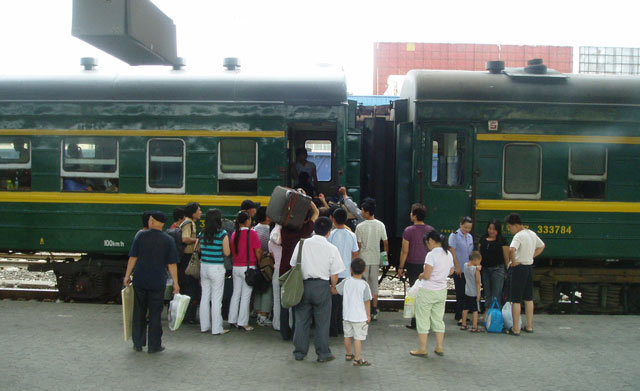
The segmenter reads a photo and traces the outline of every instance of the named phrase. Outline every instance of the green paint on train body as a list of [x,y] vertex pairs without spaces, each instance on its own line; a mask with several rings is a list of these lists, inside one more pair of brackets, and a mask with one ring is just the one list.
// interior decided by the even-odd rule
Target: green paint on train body
[[[171,216],[173,208],[202,197],[213,201],[201,203],[203,209],[220,208],[226,218],[234,219],[243,198],[267,200],[276,185],[288,185],[296,131],[302,128],[321,139],[329,137],[334,140],[331,169],[336,183],[357,190],[359,186],[359,166],[352,156],[347,164],[347,149],[353,154],[353,145],[347,146],[352,132],[348,132],[350,108],[346,98],[344,76],[301,79],[297,78],[266,80],[234,75],[203,77],[201,83],[189,79],[183,82],[180,77],[127,79],[119,83],[117,79],[97,79],[93,92],[91,78],[60,80],[34,79],[23,83],[31,87],[20,91],[21,80],[1,79],[0,86],[15,91],[14,95],[0,93],[0,141],[5,141],[21,131],[32,132],[18,137],[28,140],[31,153],[30,165],[31,185],[27,191],[0,190],[0,251],[56,251],[126,255],[136,232],[141,226],[141,215],[144,210],[159,209]],[[66,138],[109,138],[117,140],[117,195],[180,195],[179,202],[166,202],[105,203],[63,202],[68,192],[62,192],[62,151]],[[184,144],[182,190],[150,192],[148,180],[149,144],[153,140],[182,140]],[[256,141],[256,171],[253,178],[222,179],[219,162],[221,141],[231,139]],[[42,202],[29,201],[30,195],[47,199]],[[207,196],[221,196],[220,204]],[[118,132],[102,136],[99,131]],[[172,83],[175,88],[165,87],[164,82]],[[82,131],[98,131],[86,136]],[[107,201],[109,193],[102,193]]]
[[[460,216],[474,216],[476,221],[474,229],[476,240],[483,234],[490,219],[502,221],[509,212],[520,213],[525,223],[546,242],[543,259],[603,259],[640,260],[635,244],[640,242],[640,131],[640,78],[570,75],[563,81],[544,78],[515,79],[506,74],[493,75],[479,72],[413,71],[408,74],[399,102],[395,128],[408,125],[411,151],[410,171],[399,172],[398,183],[409,182],[411,198],[400,198],[396,208],[399,217],[407,214],[411,202],[423,202],[428,210],[426,222],[446,234],[456,231]],[[522,200],[522,209],[494,208],[499,202],[483,208],[481,200],[502,201]],[[590,210],[571,212],[557,209],[555,202],[588,203]],[[409,150],[398,142],[397,156]],[[489,130],[490,121],[497,121],[497,129]]]

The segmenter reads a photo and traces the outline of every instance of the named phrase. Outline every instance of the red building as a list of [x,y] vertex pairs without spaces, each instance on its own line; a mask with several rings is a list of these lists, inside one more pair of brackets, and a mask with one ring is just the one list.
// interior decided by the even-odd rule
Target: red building
[[397,43],[375,42],[374,47],[374,87],[373,94],[378,95],[385,93],[388,75],[405,75],[409,70],[417,69],[463,70],[480,71],[485,70],[485,62],[493,60],[500,60],[505,61],[505,67],[521,67],[526,66],[528,60],[535,58],[542,58],[548,67],[564,73],[573,73],[573,48],[568,46],[533,46],[482,44],[411,43]]

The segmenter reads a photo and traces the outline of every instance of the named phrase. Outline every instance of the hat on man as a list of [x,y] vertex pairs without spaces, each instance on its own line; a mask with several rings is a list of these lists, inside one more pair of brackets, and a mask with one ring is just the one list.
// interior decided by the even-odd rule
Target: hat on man
[[153,219],[159,222],[164,223],[167,221],[167,216],[164,212],[160,211],[152,211],[151,213],[150,211],[150,216],[154,218]]
[[247,199],[248,200],[244,200],[241,205],[241,210],[247,210],[251,209],[256,208],[256,209],[260,207],[260,203],[256,203],[252,201]]

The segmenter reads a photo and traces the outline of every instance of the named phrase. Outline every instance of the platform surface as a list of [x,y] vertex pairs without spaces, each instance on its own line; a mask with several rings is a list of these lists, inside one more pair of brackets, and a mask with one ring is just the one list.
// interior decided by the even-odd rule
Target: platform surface
[[[154,355],[134,352],[131,341],[125,343],[122,336],[122,314],[120,305],[110,305],[0,300],[0,390],[107,390],[111,389],[252,390],[421,390],[637,390],[640,386],[640,316],[537,315],[534,319],[535,333],[517,337],[499,334],[462,332],[457,328],[451,314],[446,314],[445,357],[431,355],[426,359],[409,356],[408,351],[417,348],[416,332],[405,328],[401,313],[385,312],[369,327],[369,338],[364,342],[363,357],[374,364],[369,367],[356,368],[344,361],[343,338],[331,338],[331,348],[337,360],[317,364],[313,344],[306,359],[300,362],[294,361],[292,343],[281,339],[278,333],[269,328],[256,327],[252,332],[234,330],[223,337],[201,332],[198,326],[185,325],[173,333],[166,326],[166,310],[163,319],[165,351]],[[434,339],[429,339],[429,352],[433,351]]]

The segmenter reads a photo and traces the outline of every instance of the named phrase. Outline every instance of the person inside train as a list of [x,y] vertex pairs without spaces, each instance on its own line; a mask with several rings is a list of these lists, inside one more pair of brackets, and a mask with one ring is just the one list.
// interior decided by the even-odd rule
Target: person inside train
[[308,154],[306,148],[302,147],[296,149],[296,162],[292,169],[292,177],[294,180],[299,179],[300,174],[304,172],[308,174],[311,181],[311,185],[315,187],[318,183],[318,181],[315,163],[308,160]]
[[92,186],[85,183],[82,179],[78,178],[63,178],[63,191],[91,191],[93,190]]
[[296,189],[300,188],[304,190],[305,194],[311,197],[316,197],[317,193],[316,189],[311,182],[311,176],[306,172],[301,172],[298,177],[298,180],[294,187]]

